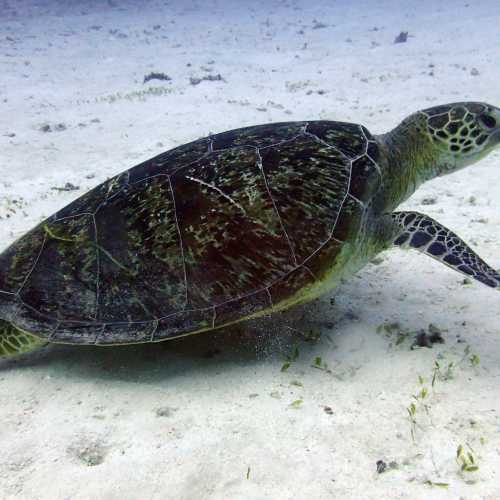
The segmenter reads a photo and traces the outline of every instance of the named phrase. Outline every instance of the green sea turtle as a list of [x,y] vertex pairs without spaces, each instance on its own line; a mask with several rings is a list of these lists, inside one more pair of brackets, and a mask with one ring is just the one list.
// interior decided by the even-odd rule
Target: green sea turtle
[[0,254],[0,356],[10,356],[36,348],[46,342],[107,345],[161,341],[211,330],[314,299],[366,264],[378,253],[393,246],[416,249],[491,287],[500,289],[500,274],[479,258],[459,237],[428,216],[415,212],[393,212],[423,181],[450,173],[478,161],[500,144],[500,109],[483,103],[467,102],[438,106],[412,114],[388,134],[373,135],[361,125],[329,121],[312,121],[266,124],[213,135],[176,148],[144,162],[104,182],[35,227]]

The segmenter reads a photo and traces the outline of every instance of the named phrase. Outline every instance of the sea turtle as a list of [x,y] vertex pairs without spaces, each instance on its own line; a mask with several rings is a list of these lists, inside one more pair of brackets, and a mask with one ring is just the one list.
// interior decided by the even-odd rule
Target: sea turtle
[[387,134],[373,135],[362,125],[331,121],[311,121],[265,124],[221,133],[180,146],[144,162],[100,184],[31,230],[0,255],[0,356],[10,356],[31,350],[47,342],[110,345],[161,341],[211,330],[283,309],[316,298],[370,261],[379,252],[394,246],[418,250],[493,288],[500,288],[500,274],[479,258],[459,237],[428,216],[415,212],[393,212],[424,181],[456,171],[479,160],[500,144],[500,109],[487,104],[465,101],[418,111]]

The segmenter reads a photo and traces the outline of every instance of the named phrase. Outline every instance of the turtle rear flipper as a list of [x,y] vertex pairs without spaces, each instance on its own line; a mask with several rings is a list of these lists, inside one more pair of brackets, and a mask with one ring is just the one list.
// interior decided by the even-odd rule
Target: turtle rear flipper
[[0,320],[0,357],[12,357],[29,352],[43,346],[46,342],[33,335],[23,331],[17,328],[9,322],[4,320]]
[[438,260],[449,267],[490,287],[500,289],[500,272],[496,271],[485,262],[457,235],[427,215],[416,212],[396,212],[391,215],[396,227],[397,236],[394,241],[394,245],[417,250]]

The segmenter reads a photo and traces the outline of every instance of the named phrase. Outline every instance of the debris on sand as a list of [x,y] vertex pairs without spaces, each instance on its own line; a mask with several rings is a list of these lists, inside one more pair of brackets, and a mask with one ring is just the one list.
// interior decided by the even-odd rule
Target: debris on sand
[[407,42],[408,38],[408,32],[406,32],[402,31],[395,39],[394,42],[395,44],[399,43],[403,43]]
[[398,346],[404,342],[408,338],[411,333],[409,330],[405,329],[401,326],[399,322],[393,322],[389,323],[384,323],[378,326],[376,330],[378,334],[382,334],[388,338],[395,338],[395,345]]
[[67,126],[63,123],[58,123],[54,125],[46,124],[44,124],[39,127],[40,132],[48,133],[56,131],[56,132],[63,131],[67,129]]
[[325,413],[329,415],[333,415],[334,414],[333,409],[329,406],[323,406],[323,409]]
[[82,438],[77,442],[69,446],[67,450],[69,454],[83,464],[90,467],[99,465],[103,463],[108,451],[108,447],[100,439],[93,437],[86,438]]
[[424,205],[428,206],[429,205],[434,205],[436,204],[438,200],[436,196],[426,196],[428,197],[424,197],[421,201],[421,204]]
[[394,461],[392,461],[387,464],[384,460],[381,459],[376,462],[376,465],[377,473],[381,474],[389,470],[394,470],[399,468],[398,463]]
[[322,22],[318,21],[315,18],[313,21],[312,29],[323,29],[328,27],[328,25]]
[[219,74],[215,74],[217,75],[207,75],[200,78],[196,77],[190,77],[190,84],[193,85],[197,85],[201,83],[203,81],[225,81],[223,77]]
[[394,338],[396,346],[400,345],[411,336],[414,335],[414,340],[410,347],[412,349],[419,347],[425,347],[432,348],[433,344],[440,343],[440,344],[445,343],[442,333],[448,331],[438,327],[433,324],[429,324],[426,332],[424,329],[417,331],[412,331],[405,329],[397,322],[390,323],[383,323],[377,327],[377,334],[383,334],[388,338]]
[[166,74],[161,72],[152,72],[144,76],[143,84],[144,84],[153,79],[165,81],[170,81],[173,79]]
[[177,409],[172,407],[164,406],[165,407],[160,407],[155,410],[155,413],[157,417],[168,417],[172,416],[175,411],[177,411]]
[[431,323],[428,327],[428,332],[425,332],[425,329],[418,332],[413,343],[411,347],[413,349],[416,347],[425,347],[432,348],[434,343],[435,344],[437,343],[442,344],[446,342],[441,334],[445,331]]
[[81,186],[77,186],[71,183],[72,182],[68,182],[62,187],[60,187],[54,186],[50,188],[53,190],[62,192],[63,191],[72,191],[79,190]]

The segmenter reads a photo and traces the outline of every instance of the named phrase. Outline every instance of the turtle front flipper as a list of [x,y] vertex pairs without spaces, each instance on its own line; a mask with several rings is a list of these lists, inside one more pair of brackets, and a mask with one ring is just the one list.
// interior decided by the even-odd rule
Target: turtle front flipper
[[396,227],[396,236],[393,244],[404,248],[415,249],[438,260],[448,266],[465,275],[475,279],[490,287],[500,289],[500,273],[487,264],[464,242],[457,235],[428,216],[417,212],[396,212],[391,215]]
[[47,343],[35,336],[17,328],[9,322],[4,320],[0,320],[0,358],[5,357],[12,357],[29,352],[43,346]]

